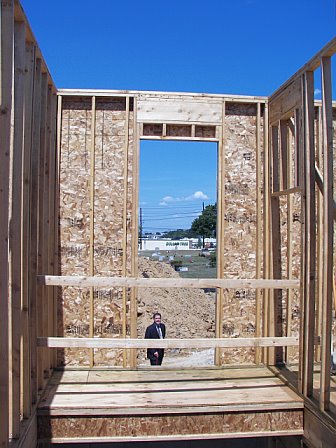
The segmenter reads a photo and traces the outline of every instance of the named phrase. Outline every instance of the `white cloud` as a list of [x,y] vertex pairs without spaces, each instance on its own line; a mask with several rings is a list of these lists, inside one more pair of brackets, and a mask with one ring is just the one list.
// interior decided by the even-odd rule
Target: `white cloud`
[[316,96],[320,96],[321,92],[321,90],[317,88],[314,90],[314,94],[315,98]]
[[172,203],[176,202],[176,198],[174,198],[171,196],[166,196],[160,200],[159,205],[163,205],[164,206],[170,204],[168,203]]
[[187,197],[186,200],[198,200],[196,199],[207,200],[208,198],[208,196],[201,191],[196,191],[196,192],[192,194],[193,195]]
[[178,197],[166,196],[161,199],[159,203],[159,205],[165,206],[166,205],[179,202],[188,201],[203,200],[207,200],[208,196],[204,193],[201,191],[197,191],[193,193],[193,194],[186,197]]
[[162,201],[167,202],[174,202],[177,200],[171,196],[165,196],[162,200]]

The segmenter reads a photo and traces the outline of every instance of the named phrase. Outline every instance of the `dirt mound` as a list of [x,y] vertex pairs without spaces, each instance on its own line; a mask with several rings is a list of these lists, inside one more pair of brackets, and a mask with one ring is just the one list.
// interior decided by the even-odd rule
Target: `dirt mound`
[[[138,336],[143,337],[147,326],[152,323],[152,316],[154,312],[160,312],[162,315],[162,320],[166,325],[167,333],[166,337],[171,338],[201,338],[214,337],[215,303],[215,297],[213,293],[205,293],[202,289],[180,288],[139,288],[139,301]],[[139,277],[152,278],[168,277],[171,278],[180,278],[179,274],[167,263],[159,261],[154,261],[139,257]]]

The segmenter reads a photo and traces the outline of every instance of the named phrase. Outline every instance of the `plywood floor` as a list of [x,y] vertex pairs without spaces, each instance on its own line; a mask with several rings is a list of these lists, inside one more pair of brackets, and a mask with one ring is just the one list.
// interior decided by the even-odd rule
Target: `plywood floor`
[[136,370],[88,370],[55,372],[40,402],[37,414],[38,420],[38,438],[47,445],[51,443],[84,443],[127,441],[174,440],[282,436],[299,436],[303,434],[303,400],[269,370],[263,367],[224,369],[215,368],[193,369],[163,369],[159,368]]
[[39,404],[39,414],[60,415],[72,414],[81,415],[107,414],[114,415],[141,414],[148,412],[161,414],[165,413],[184,412],[214,411],[261,410],[301,409],[303,405],[302,399],[271,372],[266,368],[257,368],[170,370],[162,370],[158,368],[154,370],[90,370],[55,372]]

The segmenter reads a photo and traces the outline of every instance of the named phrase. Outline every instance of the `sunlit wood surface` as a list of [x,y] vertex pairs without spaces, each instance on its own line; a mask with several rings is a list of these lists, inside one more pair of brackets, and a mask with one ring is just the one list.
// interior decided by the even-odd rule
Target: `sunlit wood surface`
[[259,436],[273,434],[302,435],[303,419],[303,400],[269,370],[262,367],[223,369],[211,368],[199,369],[169,370],[158,367],[139,370],[70,370],[54,373],[39,406],[39,431],[42,439],[51,438],[61,440],[76,437],[80,440],[97,440],[101,437],[107,440],[128,440],[135,437],[140,441],[153,436],[165,439],[175,439],[199,437],[238,437],[249,434]]

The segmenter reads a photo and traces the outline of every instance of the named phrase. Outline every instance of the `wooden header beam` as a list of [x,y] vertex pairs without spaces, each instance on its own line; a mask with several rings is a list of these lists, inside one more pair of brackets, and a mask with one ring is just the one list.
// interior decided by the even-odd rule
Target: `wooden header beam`
[[114,90],[92,89],[59,89],[58,94],[62,96],[87,96],[91,97],[93,96],[108,97],[143,96],[160,97],[158,98],[167,97],[171,98],[174,97],[192,97],[200,100],[204,99],[206,101],[213,99],[219,101],[225,100],[230,102],[251,103],[259,103],[257,102],[266,103],[269,97],[261,96],[234,95],[226,94],[211,94],[187,92],[170,92],[148,91],[126,90]]
[[60,276],[38,275],[37,280],[40,285],[53,286],[67,286],[104,288],[115,287],[140,287],[163,288],[171,287],[172,288],[219,288],[236,289],[243,288],[254,289],[258,288],[275,289],[299,288],[300,284],[300,280],[241,279],[204,279],[160,278],[109,277],[71,276]]

